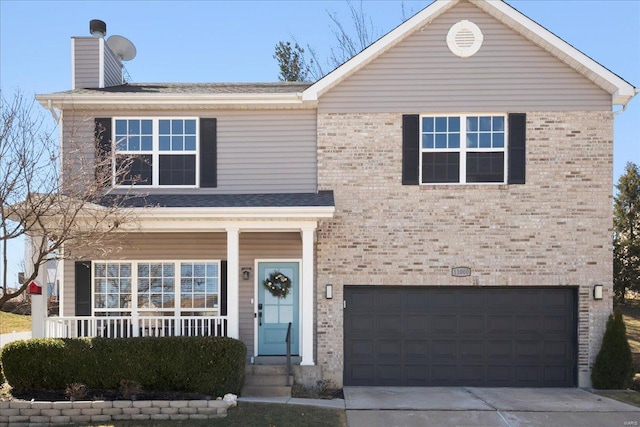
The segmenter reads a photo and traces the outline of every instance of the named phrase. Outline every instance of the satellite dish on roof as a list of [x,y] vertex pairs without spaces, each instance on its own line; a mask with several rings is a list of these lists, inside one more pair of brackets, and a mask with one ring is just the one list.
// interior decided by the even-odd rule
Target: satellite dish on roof
[[133,43],[125,37],[117,35],[111,35],[107,40],[107,44],[116,56],[122,61],[128,61],[132,59],[136,56],[136,49]]

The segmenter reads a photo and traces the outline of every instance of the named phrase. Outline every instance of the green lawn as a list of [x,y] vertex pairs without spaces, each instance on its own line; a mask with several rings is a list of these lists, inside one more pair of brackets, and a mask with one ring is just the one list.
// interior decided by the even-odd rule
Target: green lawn
[[203,427],[207,426],[218,427],[297,427],[301,426],[308,427],[347,427],[345,410],[332,409],[286,404],[265,404],[240,402],[238,407],[229,409],[228,414],[225,418],[205,420],[169,421],[125,421],[112,424],[105,424],[120,427],[143,427],[156,426],[160,427],[181,426],[188,426]]
[[26,332],[31,330],[31,316],[8,313],[0,311],[0,334],[12,333],[13,332]]

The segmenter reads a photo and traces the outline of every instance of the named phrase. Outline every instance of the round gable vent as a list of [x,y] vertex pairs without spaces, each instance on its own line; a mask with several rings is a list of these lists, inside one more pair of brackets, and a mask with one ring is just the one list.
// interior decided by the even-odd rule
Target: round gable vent
[[452,53],[462,58],[466,58],[475,54],[481,47],[483,40],[483,35],[479,27],[472,22],[463,19],[452,26],[447,35],[447,44]]

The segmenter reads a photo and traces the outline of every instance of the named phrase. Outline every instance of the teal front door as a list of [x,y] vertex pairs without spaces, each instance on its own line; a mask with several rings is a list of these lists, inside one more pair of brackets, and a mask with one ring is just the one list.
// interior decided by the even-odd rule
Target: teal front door
[[[289,321],[292,325],[291,334],[291,355],[299,355],[299,264],[295,262],[258,262],[258,354],[263,356],[272,355],[286,355],[286,336]],[[268,288],[264,285],[264,281],[274,272],[279,272],[291,280],[291,287],[286,297],[274,296]]]

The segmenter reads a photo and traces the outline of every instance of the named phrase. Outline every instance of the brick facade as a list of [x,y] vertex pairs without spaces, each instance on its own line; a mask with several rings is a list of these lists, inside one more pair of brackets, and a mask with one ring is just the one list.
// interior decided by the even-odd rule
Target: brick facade
[[[612,307],[612,194],[613,118],[611,112],[528,112],[527,117],[527,165],[525,185],[443,185],[401,186],[402,150],[402,114],[318,114],[318,190],[333,190],[335,194],[336,216],[320,224],[317,239],[317,282],[318,286],[317,337],[317,359],[327,377],[341,383],[343,367],[343,285],[541,286],[578,286],[578,344],[579,386],[589,386],[590,367],[599,349],[607,317]],[[462,265],[472,267],[471,277],[457,278],[451,277],[451,267]],[[594,301],[590,293],[594,284],[604,284],[604,301]],[[334,284],[334,299],[323,298],[326,283]]]

